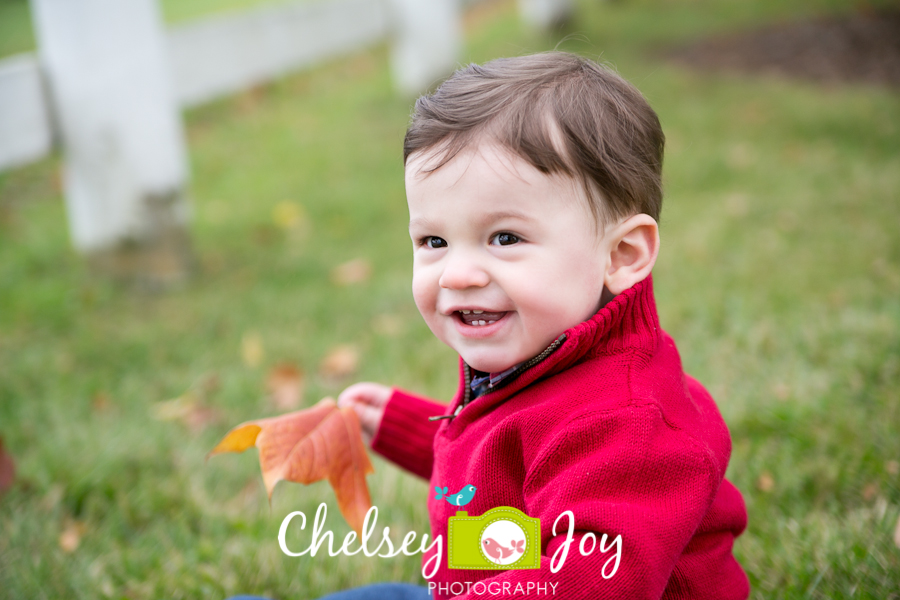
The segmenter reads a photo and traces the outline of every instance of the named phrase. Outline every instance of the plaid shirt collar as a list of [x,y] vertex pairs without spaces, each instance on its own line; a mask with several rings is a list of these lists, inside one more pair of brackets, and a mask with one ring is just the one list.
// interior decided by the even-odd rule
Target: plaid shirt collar
[[521,362],[499,373],[492,373],[486,374],[479,371],[473,371],[475,375],[473,377],[470,384],[472,392],[472,399],[477,398],[491,390],[496,385],[514,372],[521,364]]

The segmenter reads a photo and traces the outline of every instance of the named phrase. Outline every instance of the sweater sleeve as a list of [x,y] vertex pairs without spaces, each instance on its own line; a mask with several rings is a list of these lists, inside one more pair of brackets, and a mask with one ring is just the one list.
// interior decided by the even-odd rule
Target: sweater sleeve
[[374,451],[406,470],[425,479],[430,479],[434,460],[433,444],[435,435],[440,425],[441,421],[429,421],[428,417],[446,413],[446,405],[422,398],[395,388],[385,408],[385,413],[373,439],[371,446]]
[[[539,584],[559,598],[589,598],[660,599],[679,558],[714,499],[724,474],[701,446],[687,434],[667,424],[659,408],[651,403],[580,416],[550,433],[527,470],[524,489],[526,514],[540,518],[543,547],[540,570],[509,570],[483,581],[487,584],[496,582],[514,598],[529,596]],[[718,598],[746,597],[746,590],[736,590]],[[615,540],[621,536],[619,561]],[[569,536],[570,515],[574,527]]]

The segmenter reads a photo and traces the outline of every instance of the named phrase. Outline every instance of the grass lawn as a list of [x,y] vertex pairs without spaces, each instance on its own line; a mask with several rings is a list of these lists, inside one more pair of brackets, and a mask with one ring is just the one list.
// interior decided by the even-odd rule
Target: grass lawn
[[[411,101],[392,96],[385,48],[380,47],[191,111],[185,117],[193,171],[194,239],[200,272],[187,287],[164,294],[144,296],[91,275],[70,247],[55,158],[0,176],[0,434],[18,466],[17,484],[0,499],[0,596],[11,598],[193,598],[252,593],[299,600],[382,579],[421,582],[419,558],[286,558],[276,544],[280,521],[291,510],[313,513],[320,502],[328,501],[330,527],[340,539],[346,531],[327,485],[280,485],[269,508],[254,453],[203,459],[227,428],[248,419],[276,414],[263,391],[271,365],[291,361],[305,370],[307,405],[357,379],[384,381],[449,401],[456,387],[455,355],[433,338],[417,313],[410,294],[411,262],[400,150]],[[712,391],[731,430],[734,448],[728,476],[744,493],[751,524],[734,549],[751,580],[754,598],[900,598],[900,550],[892,541],[900,510],[900,94],[879,88],[821,86],[765,77],[699,74],[660,62],[651,51],[666,43],[761,23],[851,9],[836,0],[733,2],[726,0],[585,2],[571,30],[543,36],[523,29],[509,0],[479,7],[467,17],[467,62],[552,48],[569,32],[561,47],[608,61],[642,90],[659,113],[668,138],[661,256],[654,277],[662,325],[676,339],[686,368]],[[376,474],[368,479],[381,526],[390,525],[396,542],[408,531],[427,532],[426,485],[375,457]],[[342,382],[322,376],[317,367],[332,347],[353,343],[362,355],[357,376]],[[192,423],[160,419],[160,403],[193,391],[209,410]],[[340,287],[328,275],[336,265],[361,256],[372,263],[371,279]],[[246,360],[247,340],[261,341],[262,361]],[[299,214],[299,223],[285,228],[285,206]],[[0,0],[3,11],[22,3]]]

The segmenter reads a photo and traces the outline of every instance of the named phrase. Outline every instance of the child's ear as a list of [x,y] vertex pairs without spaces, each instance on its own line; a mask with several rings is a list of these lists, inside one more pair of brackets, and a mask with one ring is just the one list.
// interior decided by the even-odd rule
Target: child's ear
[[613,295],[617,295],[647,277],[653,268],[658,254],[660,241],[657,222],[647,214],[639,214],[628,218],[612,228],[608,233],[610,257],[609,265],[604,280],[605,285]]

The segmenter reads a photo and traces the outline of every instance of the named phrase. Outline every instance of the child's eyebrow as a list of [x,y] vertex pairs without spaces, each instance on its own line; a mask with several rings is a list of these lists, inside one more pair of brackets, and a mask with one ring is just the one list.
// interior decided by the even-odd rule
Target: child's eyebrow
[[422,217],[410,219],[409,226],[410,231],[414,228],[430,229],[434,229],[435,225],[433,221],[429,219]]
[[[477,215],[474,222],[478,226],[485,226],[497,221],[505,219],[515,219],[528,222],[534,222],[536,219],[523,212],[515,211],[506,210],[502,211],[487,212]],[[418,228],[432,229],[436,226],[433,221],[424,217],[418,217],[410,220],[409,225],[409,229]]]
[[503,211],[487,212],[482,214],[477,217],[476,222],[480,225],[488,225],[496,221],[499,221],[505,219],[515,219],[523,221],[532,222],[536,220],[527,214],[522,212],[510,210],[505,210]]

